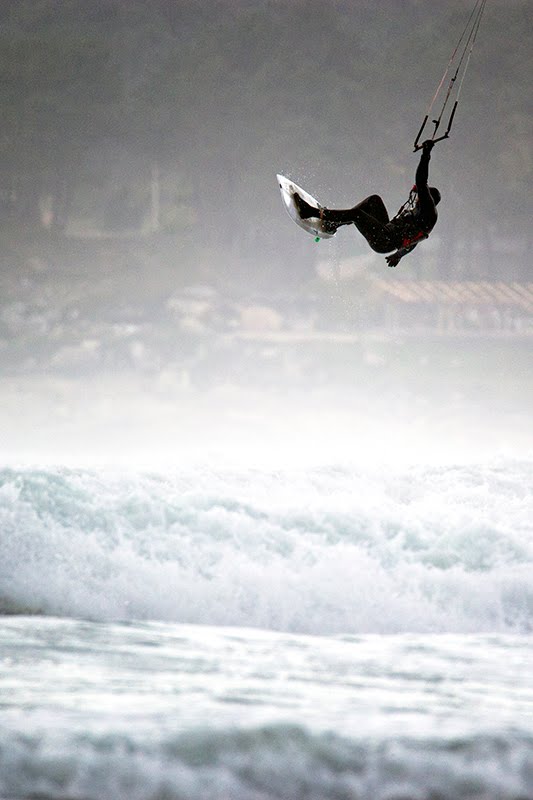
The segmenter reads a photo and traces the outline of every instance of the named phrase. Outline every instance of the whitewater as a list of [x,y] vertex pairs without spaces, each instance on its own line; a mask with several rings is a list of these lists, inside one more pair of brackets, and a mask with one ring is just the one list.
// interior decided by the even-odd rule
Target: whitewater
[[348,463],[284,469],[192,466],[148,471],[9,466],[0,470],[0,794],[1,800],[178,800],[277,800],[340,798],[350,800],[527,800],[533,797],[533,520],[532,460],[503,458],[482,461],[385,465]]
[[531,521],[533,517],[530,461],[482,465],[391,468],[322,467],[285,471],[192,469],[171,474],[100,473],[73,469],[0,471],[0,529],[2,533],[2,562],[0,568],[0,605],[5,610],[101,620],[136,619],[254,627],[313,634],[427,632],[530,632],[533,608]]

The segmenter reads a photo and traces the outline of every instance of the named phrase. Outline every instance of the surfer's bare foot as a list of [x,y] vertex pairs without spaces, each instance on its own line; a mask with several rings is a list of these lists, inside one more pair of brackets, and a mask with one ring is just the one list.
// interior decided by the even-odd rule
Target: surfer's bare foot
[[296,191],[293,195],[294,203],[301,219],[307,219],[311,217],[319,218],[319,210],[314,208],[301,198],[299,194]]

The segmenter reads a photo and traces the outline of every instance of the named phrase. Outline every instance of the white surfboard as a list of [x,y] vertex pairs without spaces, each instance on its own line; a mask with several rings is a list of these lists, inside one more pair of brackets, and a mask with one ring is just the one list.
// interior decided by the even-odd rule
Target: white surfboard
[[[325,228],[325,223],[320,219],[319,212],[319,204],[312,196],[296,184],[281,174],[277,174],[277,179],[284,205],[291,219],[304,230],[316,237],[325,239],[330,238],[334,235],[334,232],[328,232]],[[299,214],[293,198],[296,192],[304,201],[317,210],[317,216],[306,219],[302,219]]]

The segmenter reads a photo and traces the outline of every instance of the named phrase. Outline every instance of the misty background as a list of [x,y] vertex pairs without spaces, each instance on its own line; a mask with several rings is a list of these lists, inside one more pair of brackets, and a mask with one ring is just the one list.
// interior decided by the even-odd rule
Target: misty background
[[0,6],[1,132],[0,143],[0,447],[6,459],[141,461],[244,452],[246,459],[280,455],[306,460],[348,455],[414,455],[430,443],[462,453],[524,450],[533,447],[531,353],[533,337],[532,219],[532,2],[491,0],[486,9],[450,139],[434,148],[429,180],[443,192],[438,225],[431,238],[392,271],[353,228],[343,228],[332,242],[314,243],[284,212],[274,175],[282,171],[328,206],[346,207],[377,191],[393,215],[407,197],[418,161],[411,147],[430,100],[474,3],[469,1],[377,3],[370,0],[151,0],[3,0]]

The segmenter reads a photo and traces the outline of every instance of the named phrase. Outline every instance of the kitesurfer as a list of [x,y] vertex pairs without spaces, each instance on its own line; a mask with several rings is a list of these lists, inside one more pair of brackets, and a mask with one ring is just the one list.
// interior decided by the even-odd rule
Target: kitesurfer
[[440,192],[434,187],[428,187],[429,163],[434,142],[429,139],[422,144],[422,155],[416,171],[415,183],[411,195],[411,200],[407,202],[393,219],[389,219],[388,212],[380,195],[371,195],[352,208],[341,210],[328,209],[323,207],[313,208],[295,192],[294,201],[302,220],[318,216],[328,232],[333,233],[342,225],[354,224],[373,250],[379,253],[392,253],[385,258],[390,267],[395,267],[401,259],[415,248],[419,241],[427,238],[437,222],[436,206],[440,200]]

